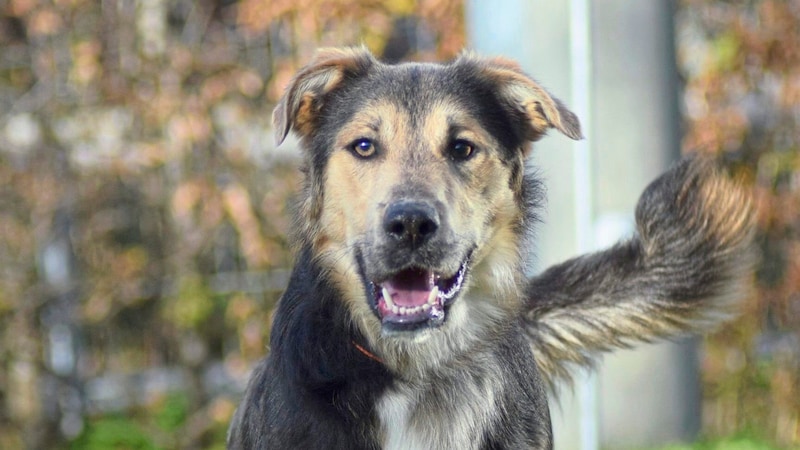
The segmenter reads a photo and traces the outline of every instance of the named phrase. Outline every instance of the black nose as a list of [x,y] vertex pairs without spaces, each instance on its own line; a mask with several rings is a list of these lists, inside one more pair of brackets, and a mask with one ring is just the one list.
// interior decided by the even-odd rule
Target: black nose
[[404,244],[414,247],[418,247],[435,235],[439,227],[439,218],[435,209],[425,202],[403,201],[392,204],[388,207],[384,216],[383,225],[386,234]]

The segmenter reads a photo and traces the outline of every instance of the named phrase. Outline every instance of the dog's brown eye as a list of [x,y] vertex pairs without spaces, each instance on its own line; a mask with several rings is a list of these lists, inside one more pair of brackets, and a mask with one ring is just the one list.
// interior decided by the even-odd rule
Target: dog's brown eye
[[353,152],[360,157],[365,158],[371,157],[375,154],[376,150],[375,146],[371,140],[364,138],[355,141],[351,146]]
[[457,161],[463,161],[468,159],[475,153],[475,149],[473,144],[465,140],[454,140],[450,145],[449,154],[451,158]]

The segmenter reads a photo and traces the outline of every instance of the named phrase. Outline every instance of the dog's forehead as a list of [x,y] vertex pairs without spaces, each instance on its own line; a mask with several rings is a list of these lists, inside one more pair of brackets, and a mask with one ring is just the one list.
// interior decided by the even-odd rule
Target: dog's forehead
[[464,107],[468,107],[475,103],[476,95],[488,89],[476,76],[451,65],[427,63],[407,63],[398,65],[383,65],[365,78],[365,86],[371,94],[372,99],[389,100],[411,111],[418,111],[428,109],[432,103],[450,102]]
[[513,149],[521,145],[522,139],[512,126],[507,111],[497,97],[490,82],[481,76],[476,68],[462,65],[423,63],[407,63],[396,65],[381,65],[361,78],[348,80],[343,89],[332,98],[326,115],[329,131],[340,129],[357,116],[365,114],[373,104],[391,104],[409,117],[414,127],[422,127],[423,123],[414,123],[415,120],[424,120],[431,117],[430,113],[444,106],[462,117],[469,117],[491,134],[506,148]]

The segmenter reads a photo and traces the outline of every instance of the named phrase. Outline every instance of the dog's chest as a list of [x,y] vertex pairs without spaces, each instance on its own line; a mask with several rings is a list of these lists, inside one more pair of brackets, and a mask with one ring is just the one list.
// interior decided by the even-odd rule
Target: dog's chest
[[383,434],[383,448],[389,450],[427,450],[437,448],[468,449],[480,449],[487,428],[497,419],[497,406],[496,401],[501,387],[498,382],[483,377],[459,376],[454,379],[444,380],[433,380],[423,385],[402,384],[391,389],[380,398],[377,410]]

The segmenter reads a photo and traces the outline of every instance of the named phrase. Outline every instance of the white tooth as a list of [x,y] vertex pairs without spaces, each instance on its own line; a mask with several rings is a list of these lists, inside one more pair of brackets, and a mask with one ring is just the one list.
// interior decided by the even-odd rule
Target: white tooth
[[404,315],[407,313],[407,308],[405,307],[400,307],[399,310],[399,314]]
[[392,312],[395,314],[399,314],[399,308],[395,305],[394,304],[391,308]]
[[427,304],[432,305],[434,304],[436,300],[439,295],[439,291],[438,286],[434,286],[432,290],[430,291],[429,296],[427,302]]
[[424,311],[426,311],[431,308],[431,304],[429,303],[427,303],[423,305],[422,304],[421,309]]
[[382,289],[382,295],[385,301],[388,308],[392,308],[393,304],[394,306],[391,295],[388,290],[384,287]]

